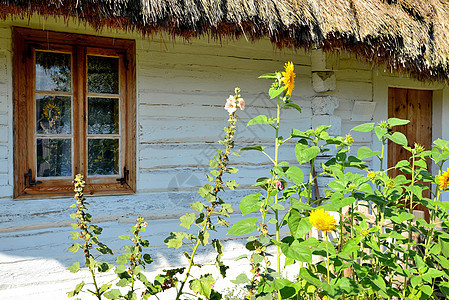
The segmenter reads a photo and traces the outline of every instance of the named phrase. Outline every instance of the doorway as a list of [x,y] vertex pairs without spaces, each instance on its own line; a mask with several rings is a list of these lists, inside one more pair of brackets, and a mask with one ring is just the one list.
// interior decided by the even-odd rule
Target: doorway
[[[388,119],[393,117],[403,119],[410,120],[410,124],[394,127],[392,131],[397,131],[402,133],[408,138],[408,145],[413,147],[415,143],[422,145],[427,150],[431,150],[432,140],[432,102],[433,92],[430,90],[424,90],[400,88],[390,88],[388,90]],[[407,160],[411,157],[410,153],[401,146],[389,141],[388,148],[388,168],[395,166],[396,163],[402,160]],[[426,221],[429,217],[429,212],[424,206],[419,205],[413,209],[424,211]],[[394,177],[400,174],[400,171],[395,169],[389,172],[389,176]],[[424,197],[430,198],[430,190],[423,191]],[[428,167],[430,162],[428,161]]]

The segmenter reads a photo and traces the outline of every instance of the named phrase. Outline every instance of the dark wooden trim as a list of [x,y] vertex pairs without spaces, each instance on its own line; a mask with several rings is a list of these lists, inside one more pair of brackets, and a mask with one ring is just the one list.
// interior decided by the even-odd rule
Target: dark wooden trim
[[[35,177],[35,138],[34,85],[35,79],[34,58],[33,49],[68,52],[72,53],[73,120],[72,120],[74,152],[72,165],[74,174],[80,173],[84,175],[87,181],[86,194],[100,194],[135,193],[136,171],[136,104],[135,42],[131,40],[117,39],[76,34],[18,28],[13,28],[14,53],[13,90],[14,108],[14,198],[30,198],[53,197],[73,195],[72,179],[39,179],[42,184],[26,188],[23,175],[31,168]],[[121,168],[119,176],[87,177],[87,123],[86,54],[113,56],[120,56],[120,83],[122,104],[120,112],[122,120],[121,129]],[[129,171],[129,181],[125,184],[115,181],[122,176],[124,165]]]
[[91,35],[87,35],[71,33],[59,32],[54,31],[33,29],[17,27],[14,27],[14,32],[20,34],[25,41],[40,43],[44,44],[49,41],[53,44],[72,45],[80,45],[99,48],[118,49],[128,49],[134,46],[135,42],[131,40],[116,38],[102,37]]

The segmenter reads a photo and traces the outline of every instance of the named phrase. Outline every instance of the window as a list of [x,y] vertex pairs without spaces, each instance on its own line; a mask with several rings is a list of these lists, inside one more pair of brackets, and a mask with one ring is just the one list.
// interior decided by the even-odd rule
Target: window
[[14,28],[14,35],[14,197],[43,197],[69,195],[73,194],[72,180],[77,173],[84,174],[87,184],[85,193],[92,194],[129,193],[135,191],[135,65],[134,60],[135,46],[133,41],[19,28]]

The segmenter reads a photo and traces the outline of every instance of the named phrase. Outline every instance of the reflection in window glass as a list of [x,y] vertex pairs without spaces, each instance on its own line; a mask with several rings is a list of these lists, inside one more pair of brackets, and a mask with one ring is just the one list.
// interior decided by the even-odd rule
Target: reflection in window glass
[[36,132],[39,134],[71,134],[71,97],[59,96],[55,96],[37,95],[36,100]]
[[97,93],[118,94],[119,90],[118,86],[119,78],[118,72],[119,68],[119,59],[117,58],[110,57],[92,56],[88,56],[87,63],[87,88],[89,93]]
[[54,91],[71,92],[71,55],[67,54],[50,52],[36,51],[36,90],[43,91]]
[[119,134],[119,100],[111,98],[96,98],[88,97],[88,134]]
[[115,175],[119,174],[119,139],[88,139],[88,175]]
[[72,176],[72,172],[71,167],[72,166],[71,155],[72,150],[71,147],[71,139],[48,139],[45,138],[41,139],[37,139],[37,177],[45,177],[68,176]]

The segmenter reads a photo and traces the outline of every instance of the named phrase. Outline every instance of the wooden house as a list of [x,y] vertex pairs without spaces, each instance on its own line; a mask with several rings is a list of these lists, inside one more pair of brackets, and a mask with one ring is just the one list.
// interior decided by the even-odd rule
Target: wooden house
[[[150,223],[148,234],[157,263],[154,270],[168,264],[176,265],[183,262],[163,249],[163,239],[178,226],[178,217],[189,209],[189,203],[198,198],[197,188],[205,183],[205,174],[226,122],[225,100],[238,85],[248,108],[240,112],[236,146],[271,145],[272,135],[265,127],[245,127],[247,121],[261,113],[272,114],[274,105],[267,96],[269,82],[256,78],[261,74],[282,70],[285,62],[293,61],[297,82],[291,99],[303,108],[301,116],[295,109],[285,110],[281,132],[287,136],[291,128],[308,129],[322,124],[331,125],[330,134],[345,135],[357,124],[395,117],[413,120],[406,130],[410,143],[417,142],[429,148],[432,140],[439,138],[449,140],[449,4],[445,1],[389,0],[217,0],[191,1],[141,0],[15,1],[1,0],[0,5],[0,204],[0,270],[3,275],[0,285],[0,299],[61,299],[77,279],[65,269],[79,259],[66,251],[71,242],[69,235],[73,176],[80,172],[87,177],[87,194],[91,196],[89,210],[109,233],[107,237],[115,247],[113,236],[122,235],[137,216],[143,215]],[[263,156],[243,153],[231,163],[240,169],[235,178],[240,185],[237,191],[225,195],[237,211],[239,199],[250,191],[256,178],[267,173],[270,162]],[[352,133],[355,140],[354,150],[362,146],[379,147],[377,139],[370,134]],[[283,160],[295,163],[294,144],[284,146]],[[390,165],[401,156],[400,150],[389,148]],[[238,248],[238,238],[227,246]],[[326,186],[325,180],[320,180],[320,188]]]

